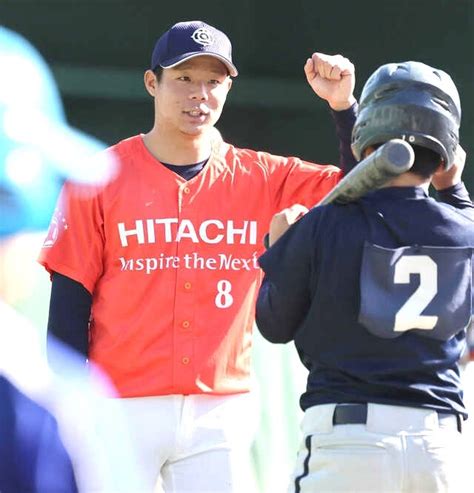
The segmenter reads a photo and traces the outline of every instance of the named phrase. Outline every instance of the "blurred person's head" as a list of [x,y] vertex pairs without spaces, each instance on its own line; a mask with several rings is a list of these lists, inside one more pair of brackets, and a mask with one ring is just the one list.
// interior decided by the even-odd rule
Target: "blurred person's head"
[[105,183],[113,171],[114,165],[109,155],[98,152],[106,147],[96,139],[68,125],[57,85],[46,62],[32,44],[19,34],[0,26],[0,269],[0,298],[19,306],[32,295],[32,289],[36,282],[35,276],[36,258],[40,245],[35,243],[37,233],[43,236],[52,216],[62,183],[66,179],[89,184]]
[[31,231],[47,228],[63,179],[69,178],[86,182],[106,179],[109,167],[105,163],[88,166],[89,158],[105,147],[98,140],[68,126],[58,88],[52,74],[45,61],[36,49],[22,36],[0,25],[0,191],[1,209],[0,238],[25,230]]

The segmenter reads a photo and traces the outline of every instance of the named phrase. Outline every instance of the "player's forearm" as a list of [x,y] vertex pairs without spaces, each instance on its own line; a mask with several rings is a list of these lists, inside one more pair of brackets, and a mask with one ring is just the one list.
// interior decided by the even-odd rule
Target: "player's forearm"
[[[278,343],[286,343],[293,339],[311,305],[309,289],[311,274],[311,248],[307,248],[311,241],[311,231],[312,223],[307,221],[309,216],[305,215],[278,239],[278,241],[257,260],[265,275],[257,298],[256,313],[257,326],[264,337],[271,342]],[[295,262],[296,257],[300,262]]]
[[283,300],[279,299],[275,286],[269,281],[265,279],[260,289],[256,309],[256,323],[259,330],[263,337],[270,342],[275,343],[286,343],[292,340],[296,329],[295,325],[289,320],[294,312],[286,309],[286,305]]
[[357,102],[353,102],[355,103],[347,109],[339,111],[331,109],[331,114],[336,127],[336,133],[339,140],[339,166],[346,175],[357,163],[357,161],[352,153],[351,142],[352,131],[356,117],[356,114],[358,106]]
[[460,182],[452,186],[442,190],[437,190],[438,201],[449,204],[458,209],[462,210],[464,215],[466,215],[474,220],[474,206],[467,190],[463,182]]
[[[80,354],[84,356],[84,363],[87,361],[89,345],[88,340],[88,329],[92,300],[91,294],[79,283],[67,277],[57,273],[53,273],[48,326],[48,336],[53,336],[72,348]],[[48,350],[48,358],[53,354]]]

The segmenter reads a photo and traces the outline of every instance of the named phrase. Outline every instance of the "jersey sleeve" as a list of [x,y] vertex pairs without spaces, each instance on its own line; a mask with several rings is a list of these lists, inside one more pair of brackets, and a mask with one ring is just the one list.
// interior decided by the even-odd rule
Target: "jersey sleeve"
[[456,184],[443,190],[437,190],[437,196],[439,201],[449,204],[457,209],[465,216],[470,218],[474,220],[474,206],[467,190],[463,181]]
[[66,182],[62,190],[54,213],[51,221],[47,236],[39,256],[39,263],[45,267],[49,273],[57,272],[82,284],[92,294],[96,282],[103,270],[104,231],[100,191],[93,187],[85,187]]
[[331,165],[324,165],[308,162],[295,157],[283,158],[274,157],[269,163],[269,180],[270,192],[273,199],[273,209],[274,213],[298,203],[310,208],[317,204],[340,180],[343,174],[342,170],[335,166]]
[[357,162],[352,152],[351,143],[352,130],[355,123],[358,109],[358,104],[356,101],[351,107],[345,110],[338,111],[330,109],[335,126],[336,134],[339,141],[339,166],[345,175],[347,174],[356,166]]
[[[59,340],[65,343],[75,349],[77,353],[83,356],[82,360],[84,363],[88,356],[89,344],[88,330],[91,311],[92,297],[82,284],[67,277],[59,273],[52,274],[52,282],[47,330],[48,336],[53,335]],[[54,367],[54,352],[48,351],[48,356],[53,367]],[[47,345],[49,350],[50,344]]]
[[274,245],[259,258],[259,264],[264,272],[264,279],[258,295],[256,309],[256,321],[258,329],[267,340],[274,343],[286,343],[293,339],[298,328],[306,316],[311,304],[310,288],[311,272],[311,252],[313,223],[314,215],[312,211],[290,227]]

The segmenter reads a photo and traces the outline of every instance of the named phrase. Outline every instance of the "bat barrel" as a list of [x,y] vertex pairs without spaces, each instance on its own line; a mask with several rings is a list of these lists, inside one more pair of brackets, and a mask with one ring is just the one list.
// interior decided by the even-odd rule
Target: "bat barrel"
[[356,200],[370,191],[378,188],[391,179],[409,170],[412,166],[414,162],[414,151],[410,144],[401,139],[392,139],[379,148],[374,152],[364,159],[343,178],[336,187],[323,198],[317,205],[322,205],[333,202],[346,203]]

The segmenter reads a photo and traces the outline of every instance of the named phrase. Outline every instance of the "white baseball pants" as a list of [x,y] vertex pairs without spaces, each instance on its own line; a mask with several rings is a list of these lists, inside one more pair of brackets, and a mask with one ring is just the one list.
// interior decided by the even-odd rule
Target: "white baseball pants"
[[302,422],[303,440],[298,456],[295,471],[289,489],[291,493],[331,493],[342,492],[365,493],[425,493],[458,493],[472,491],[472,481],[465,480],[469,471],[467,464],[471,459],[467,454],[463,436],[458,430],[456,416],[439,415],[435,411],[397,406],[368,404],[366,424],[333,424],[334,404],[313,406],[306,411]]
[[258,424],[258,411],[255,398],[251,393],[224,396],[208,395],[174,395],[153,397],[127,398],[117,400],[122,410],[134,450],[138,465],[138,473],[145,485],[143,490],[129,493],[182,493],[186,492],[201,493],[217,492],[222,493],[251,493],[255,491],[250,456],[250,449]]

